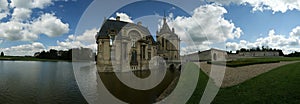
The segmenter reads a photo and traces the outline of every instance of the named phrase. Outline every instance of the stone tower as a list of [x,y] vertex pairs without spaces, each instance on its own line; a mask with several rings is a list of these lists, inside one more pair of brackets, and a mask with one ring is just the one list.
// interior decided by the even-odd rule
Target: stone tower
[[170,29],[166,21],[166,18],[163,18],[163,25],[161,29],[157,33],[157,41],[155,41],[147,27],[144,27],[141,22],[136,23],[138,24],[120,21],[120,17],[117,17],[116,20],[112,20],[106,19],[105,20],[96,36],[98,46],[97,55],[97,64],[100,69],[106,71],[117,70],[117,71],[140,70],[145,70],[149,69],[149,64],[152,58],[156,56],[162,56],[166,61],[173,62],[173,60],[179,60],[180,56],[180,41],[179,37],[175,33],[175,29]]
[[158,31],[157,32],[157,37],[156,37],[159,44],[158,49],[158,55],[162,57],[167,60],[179,60],[180,56],[180,40],[178,36],[175,32],[175,30],[174,28],[170,29],[169,25],[168,25],[165,16],[163,19],[163,24],[160,30]]

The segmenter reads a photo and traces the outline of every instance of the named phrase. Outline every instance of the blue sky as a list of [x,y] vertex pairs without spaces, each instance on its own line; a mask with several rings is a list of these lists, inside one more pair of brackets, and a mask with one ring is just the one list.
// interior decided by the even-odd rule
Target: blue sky
[[166,15],[170,27],[174,27],[177,33],[183,41],[181,54],[186,54],[211,48],[216,48],[235,51],[240,48],[250,48],[258,46],[268,46],[271,48],[283,49],[286,54],[295,51],[300,51],[300,43],[299,39],[300,35],[300,4],[296,2],[291,2],[285,3],[285,0],[272,2],[261,0],[254,1],[248,0],[214,0],[162,1],[143,1],[132,3],[134,0],[123,1],[117,0],[104,1],[100,0],[50,0],[30,1],[20,0],[0,0],[0,51],[4,51],[7,55],[33,55],[33,53],[44,50],[48,50],[52,48],[62,50],[76,47],[87,47],[95,49],[94,36],[101,26],[104,17],[111,19],[117,15],[121,16],[124,21],[136,22],[143,21],[143,26],[148,27],[154,37],[156,31],[161,24],[162,16]]
[[228,20],[232,20],[236,26],[238,26],[242,28],[245,35],[243,35],[240,39],[255,41],[258,37],[267,36],[270,29],[276,29],[277,33],[280,34],[289,34],[291,30],[297,26],[300,26],[300,21],[298,20],[300,16],[300,12],[297,10],[288,11],[285,13],[280,13],[280,12],[273,14],[272,11],[262,11],[264,12],[259,11],[251,12],[252,8],[252,7],[248,5],[244,6],[234,5],[236,4],[232,4],[229,6],[225,6],[226,10],[227,9],[228,13],[223,16]]

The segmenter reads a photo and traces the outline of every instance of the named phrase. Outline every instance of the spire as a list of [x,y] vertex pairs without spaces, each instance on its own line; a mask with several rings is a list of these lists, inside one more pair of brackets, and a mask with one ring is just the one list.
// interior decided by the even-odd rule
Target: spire
[[165,25],[166,22],[166,14],[164,10],[164,14],[163,21]]
[[[164,10],[163,24],[159,31],[157,31],[157,36],[159,36],[165,33],[169,33],[172,34],[173,32],[169,26],[167,22],[166,14]],[[174,29],[174,31],[175,31],[175,30]]]
[[161,33],[166,32],[171,32],[171,30],[167,23],[166,17],[164,17],[163,20],[163,24],[159,32]]

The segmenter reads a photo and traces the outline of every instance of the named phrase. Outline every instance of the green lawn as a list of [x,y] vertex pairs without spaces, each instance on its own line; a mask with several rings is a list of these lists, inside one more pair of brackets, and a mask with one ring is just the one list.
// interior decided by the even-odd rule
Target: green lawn
[[[212,103],[217,104],[242,104],[240,103],[247,104],[259,103],[284,104],[300,104],[300,63],[293,63],[295,64],[286,65],[272,70],[268,72],[258,76],[238,85],[227,88],[220,89],[220,90],[218,94]],[[198,86],[198,89],[194,92],[193,96],[188,103],[189,104],[193,104],[199,102],[200,96],[202,95],[203,91],[203,86]],[[202,78],[200,82],[205,82],[208,78],[204,79]]]
[[188,104],[198,104],[204,92],[204,88],[205,89],[208,82],[209,77],[202,71],[200,71],[198,80],[197,87],[196,89],[192,95],[193,96],[189,99]]
[[[226,64],[226,66],[231,67],[237,67],[251,65],[259,64],[272,63],[277,63],[281,61],[300,61],[300,57],[270,57],[268,58],[243,58],[232,61],[227,61]],[[222,65],[223,65],[226,63],[224,62],[213,62],[213,64]],[[211,62],[207,62],[210,64],[211,64]]]

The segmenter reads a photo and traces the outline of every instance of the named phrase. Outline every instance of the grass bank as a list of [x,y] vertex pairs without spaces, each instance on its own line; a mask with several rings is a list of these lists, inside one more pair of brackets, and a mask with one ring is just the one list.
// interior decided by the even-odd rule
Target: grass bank
[[[237,67],[251,65],[260,64],[273,63],[277,63],[281,61],[300,61],[300,57],[271,57],[267,58],[263,57],[265,58],[242,58],[232,61],[226,61],[226,66],[231,67]],[[214,64],[221,65],[225,65],[225,62],[208,62],[208,64]]]
[[[293,63],[295,64],[291,64],[279,67],[268,72],[260,75],[247,81],[235,86],[220,89],[219,93],[217,95],[212,103],[215,104],[242,104],[240,103],[247,104],[260,103],[283,104],[299,104],[300,102],[300,63]],[[204,89],[202,85],[199,85],[188,103],[189,104],[193,104],[198,103],[203,93],[203,89]],[[204,83],[205,78],[203,79],[204,78],[198,80],[203,81]]]

